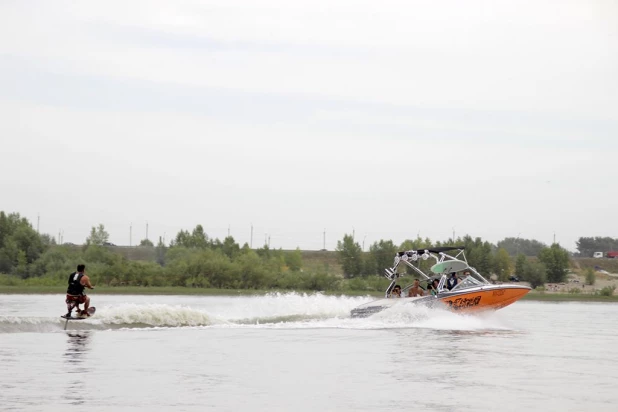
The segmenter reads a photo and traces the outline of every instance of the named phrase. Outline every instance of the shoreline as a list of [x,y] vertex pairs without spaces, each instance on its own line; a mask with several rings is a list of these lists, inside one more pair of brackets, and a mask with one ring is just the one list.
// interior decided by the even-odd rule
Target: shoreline
[[[302,294],[312,294],[319,293],[331,296],[373,296],[378,297],[383,296],[383,292],[345,291],[322,291],[318,292],[311,290],[297,290],[287,289],[283,290],[275,289],[262,290],[254,289],[226,289],[204,288],[172,287],[142,287],[136,286],[114,287],[101,287],[97,286],[94,291],[86,291],[89,296],[94,297],[98,295],[167,295],[190,296],[257,296],[280,293],[281,294],[295,293]],[[66,286],[0,286],[0,295],[15,294],[66,294]]]
[[[130,286],[126,287],[98,287],[88,295],[94,296],[101,295],[167,295],[190,296],[257,296],[280,293],[280,294],[295,293],[308,295],[318,293],[331,296],[348,296],[353,297],[362,296],[381,297],[384,293],[373,291],[322,291],[318,292],[309,290],[284,290],[224,289],[202,288],[172,287],[149,287]],[[531,291],[520,300],[529,301],[566,302],[613,302],[618,303],[618,296],[604,296],[588,294],[553,293]],[[0,295],[17,294],[57,294],[64,295],[67,287],[61,286],[0,286]]]

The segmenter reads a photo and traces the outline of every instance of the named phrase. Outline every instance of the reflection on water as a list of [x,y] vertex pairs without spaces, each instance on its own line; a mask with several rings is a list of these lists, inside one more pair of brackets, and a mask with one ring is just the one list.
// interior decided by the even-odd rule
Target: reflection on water
[[67,348],[63,356],[68,367],[69,381],[66,387],[66,399],[73,405],[80,405],[84,403],[85,387],[84,382],[87,377],[88,369],[85,364],[86,356],[90,350],[91,337],[91,332],[87,331],[80,331],[78,332],[67,332]]
[[435,331],[435,334],[440,335],[442,339],[456,341],[460,340],[463,337],[471,336],[472,337],[480,337],[485,336],[489,337],[512,336],[522,334],[522,332],[513,330],[491,330],[441,330]]

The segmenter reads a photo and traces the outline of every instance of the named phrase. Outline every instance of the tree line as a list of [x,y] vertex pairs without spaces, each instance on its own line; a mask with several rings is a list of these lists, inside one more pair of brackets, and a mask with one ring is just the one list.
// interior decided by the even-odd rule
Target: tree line
[[604,237],[580,237],[576,242],[577,252],[578,250],[577,256],[584,257],[592,257],[595,252],[601,252],[605,253],[609,251],[618,251],[618,238]]
[[[381,240],[372,244],[368,253],[362,253],[359,243],[355,241],[352,235],[346,234],[342,241],[338,241],[337,248],[344,277],[348,278],[373,276],[382,272],[385,268],[393,266],[393,258],[398,251],[428,249],[433,247],[450,246],[463,246],[468,263],[483,275],[493,275],[497,281],[507,281],[513,275],[521,280],[530,282],[533,287],[541,286],[548,282],[557,283],[565,281],[569,266],[569,252],[556,243],[548,247],[536,241],[528,241],[524,247],[532,248],[541,245],[535,259],[529,259],[524,253],[520,253],[513,259],[505,247],[496,246],[487,241],[483,241],[480,237],[473,238],[468,235],[443,242],[439,241],[433,242],[428,238],[424,239],[405,240],[401,245],[397,246],[391,241]],[[427,271],[433,262],[421,262],[421,269]],[[508,238],[498,244],[508,245],[512,243]]]
[[154,251],[154,261],[139,261],[129,260],[105,246],[110,238],[103,224],[93,227],[82,246],[77,248],[56,244],[54,238],[46,234],[37,234],[28,220],[15,213],[0,212],[0,273],[10,275],[4,279],[24,279],[31,284],[63,284],[78,263],[85,263],[94,282],[107,285],[211,287],[215,288],[246,289],[365,290],[384,290],[387,280],[381,277],[384,268],[392,266],[397,251],[442,246],[464,246],[469,263],[481,273],[503,281],[514,275],[531,282],[535,286],[550,282],[564,281],[569,262],[569,253],[557,244],[549,246],[535,240],[512,238],[506,238],[495,245],[478,237],[465,236],[445,241],[433,241],[428,238],[409,239],[398,245],[391,240],[379,240],[370,245],[368,253],[363,251],[352,235],[346,234],[337,245],[337,255],[342,271],[324,264],[320,267],[304,268],[301,250],[287,251],[271,249],[267,246],[253,250],[245,243],[242,247],[230,236],[222,240],[210,238],[201,224],[190,231],[182,229],[167,246],[160,239],[156,245],[146,238],[141,241],[139,246]]

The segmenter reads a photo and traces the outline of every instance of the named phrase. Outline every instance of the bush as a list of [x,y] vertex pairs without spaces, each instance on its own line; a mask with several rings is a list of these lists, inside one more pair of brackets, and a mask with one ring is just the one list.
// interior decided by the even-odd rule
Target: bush
[[612,296],[616,288],[616,286],[607,286],[598,291],[597,291],[599,295],[604,296]]
[[594,285],[596,280],[596,276],[594,270],[591,268],[587,268],[585,271],[585,281],[587,285]]
[[569,294],[579,294],[581,293],[581,289],[579,288],[570,288],[568,291]]
[[3,286],[16,286],[21,285],[25,282],[20,278],[16,276],[0,274],[0,285]]
[[368,284],[365,278],[357,277],[358,278],[353,278],[345,281],[343,286],[345,290],[358,291],[362,291],[373,290]]

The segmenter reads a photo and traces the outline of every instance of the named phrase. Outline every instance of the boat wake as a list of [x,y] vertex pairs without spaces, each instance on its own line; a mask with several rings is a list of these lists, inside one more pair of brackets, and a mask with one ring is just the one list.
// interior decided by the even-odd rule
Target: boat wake
[[[123,303],[99,307],[94,318],[70,322],[68,330],[103,330],[188,327],[197,328],[252,328],[297,329],[341,328],[346,329],[382,329],[421,328],[441,330],[476,331],[481,330],[511,330],[497,313],[491,312],[474,315],[463,315],[442,309],[413,305],[395,306],[366,318],[350,318],[351,309],[372,299],[368,297],[329,296],[320,294],[275,293],[263,296],[193,299],[190,304]],[[55,332],[64,330],[64,320],[59,317],[36,317],[0,316],[0,333],[39,332]]]

